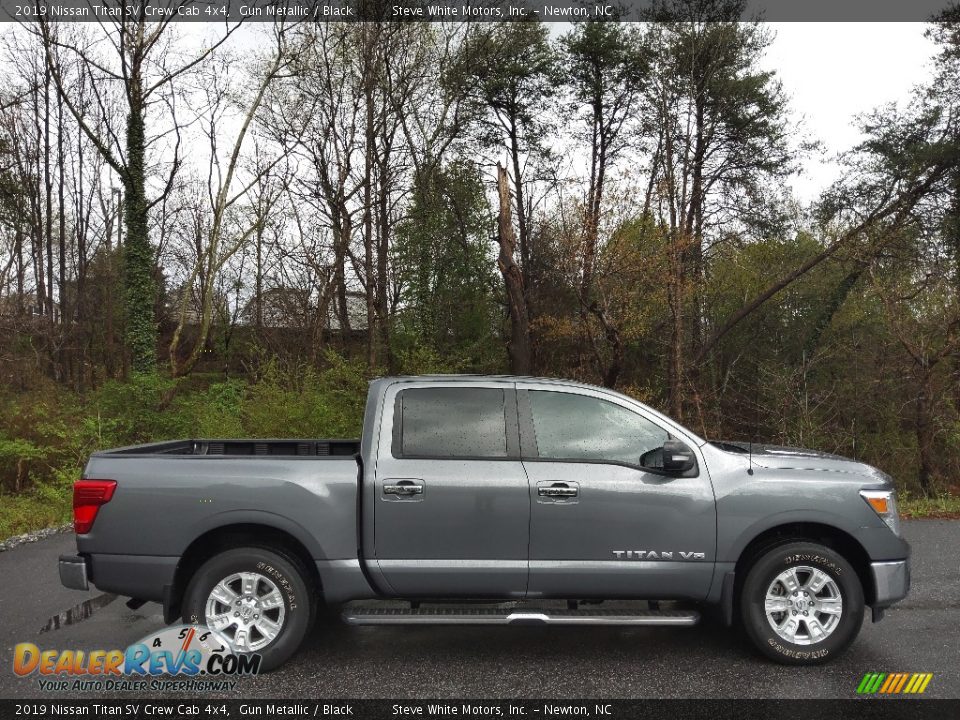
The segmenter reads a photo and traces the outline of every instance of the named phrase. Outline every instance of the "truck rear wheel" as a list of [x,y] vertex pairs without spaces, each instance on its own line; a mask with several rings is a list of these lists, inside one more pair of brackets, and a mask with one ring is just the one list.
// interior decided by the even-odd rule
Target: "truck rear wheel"
[[315,600],[310,591],[305,571],[296,560],[262,548],[248,547],[229,550],[210,558],[196,571],[185,592],[183,618],[186,623],[203,625],[217,632],[227,644],[231,652],[238,654],[259,654],[262,658],[259,670],[266,671],[278,667],[296,652],[310,628],[315,608]]
[[863,620],[864,598],[860,582],[855,571],[848,561],[832,549],[815,543],[798,541],[777,546],[759,557],[749,570],[741,593],[741,615],[746,632],[756,647],[766,656],[781,663],[795,665],[813,665],[829,661],[846,649],[858,635]]

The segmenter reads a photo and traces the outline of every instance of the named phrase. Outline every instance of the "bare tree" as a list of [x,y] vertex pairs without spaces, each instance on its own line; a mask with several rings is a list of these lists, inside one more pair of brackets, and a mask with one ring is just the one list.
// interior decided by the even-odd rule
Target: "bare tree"
[[[209,113],[205,125],[206,138],[209,144],[210,162],[207,183],[210,205],[210,222],[197,234],[205,236],[181,299],[179,317],[169,348],[170,369],[174,377],[189,373],[197,363],[206,344],[215,312],[213,301],[218,275],[226,262],[237,253],[260,228],[277,195],[266,198],[267,206],[254,215],[253,222],[245,223],[242,212],[235,214],[234,228],[229,228],[231,211],[281,159],[282,153],[252,169],[251,176],[236,184],[244,142],[272,82],[284,73],[290,62],[287,40],[288,28],[281,23],[273,27],[275,47],[256,83],[251,98],[243,110],[241,123],[226,159],[220,159],[219,145],[230,80],[228,74],[217,70],[206,85]],[[189,297],[195,282],[200,278],[199,331],[193,347],[181,363],[179,349],[183,331],[188,319]]]
[[[94,39],[81,32],[68,36],[41,16],[34,29],[44,48],[46,63],[58,93],[81,129],[123,183],[126,236],[124,252],[125,322],[126,343],[134,371],[149,372],[156,367],[156,322],[154,311],[156,296],[155,255],[149,236],[149,212],[168,195],[182,162],[173,88],[176,81],[205,61],[238,27],[227,25],[219,38],[185,59],[175,48],[169,29],[179,10],[192,4],[193,0],[174,0],[163,20],[148,20],[144,4],[118,0],[108,3],[116,13],[97,25],[102,33]],[[78,58],[102,110],[108,105],[102,86],[122,86],[126,125],[121,130],[109,121],[101,127],[83,110],[66,78],[64,63]],[[148,189],[149,151],[156,141],[168,133],[172,136],[172,151],[165,178],[152,198]],[[157,108],[167,112],[168,128],[162,131],[153,124],[148,135],[148,119]]]

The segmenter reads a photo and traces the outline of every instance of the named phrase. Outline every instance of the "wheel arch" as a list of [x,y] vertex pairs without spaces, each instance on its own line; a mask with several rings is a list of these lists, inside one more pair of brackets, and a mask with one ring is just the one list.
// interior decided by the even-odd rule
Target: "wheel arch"
[[815,542],[830,548],[844,557],[853,567],[860,582],[866,604],[871,605],[875,598],[875,590],[870,568],[870,557],[863,545],[849,533],[835,526],[822,523],[801,521],[781,524],[767,529],[759,533],[748,542],[738,556],[735,567],[735,584],[732,602],[737,603],[746,576],[754,562],[765,553],[776,546],[792,542]]
[[289,531],[268,524],[253,522],[237,522],[216,527],[201,534],[190,543],[181,556],[174,574],[172,584],[164,588],[164,621],[170,623],[180,616],[183,597],[190,580],[203,563],[223,551],[244,546],[257,547],[273,551],[291,558],[303,567],[306,574],[305,581],[314,588],[318,594],[322,594],[322,586],[316,563],[305,545]]

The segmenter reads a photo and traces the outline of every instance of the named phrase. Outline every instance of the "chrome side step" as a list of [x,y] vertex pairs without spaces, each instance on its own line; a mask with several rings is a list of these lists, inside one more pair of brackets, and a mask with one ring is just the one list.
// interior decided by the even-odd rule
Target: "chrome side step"
[[588,610],[530,609],[470,608],[395,608],[360,607],[344,610],[342,617],[347,624],[356,625],[442,624],[457,625],[636,625],[659,626],[691,626],[699,623],[700,615],[697,611],[632,611],[592,609]]

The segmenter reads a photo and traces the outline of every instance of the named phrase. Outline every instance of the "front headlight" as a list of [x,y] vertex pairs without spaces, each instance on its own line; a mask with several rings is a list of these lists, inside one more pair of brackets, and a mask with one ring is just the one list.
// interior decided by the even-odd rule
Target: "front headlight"
[[894,533],[898,536],[900,535],[900,522],[896,499],[896,494],[894,490],[887,491],[861,490],[860,494],[867,503],[880,517]]

